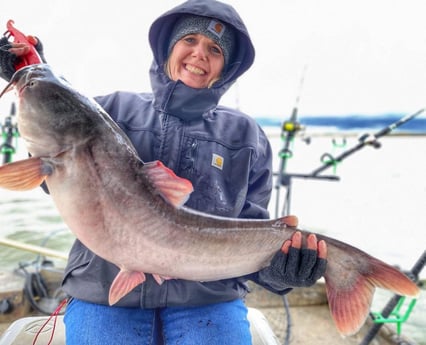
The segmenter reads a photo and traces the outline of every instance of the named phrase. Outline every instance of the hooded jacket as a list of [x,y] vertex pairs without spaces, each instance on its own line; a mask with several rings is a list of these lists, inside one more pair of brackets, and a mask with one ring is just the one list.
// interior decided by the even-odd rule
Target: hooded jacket
[[[96,98],[98,102],[124,130],[134,145],[141,159],[146,162],[160,160],[178,175],[192,181],[194,190],[185,206],[219,216],[247,218],[269,218],[267,208],[272,187],[272,158],[270,145],[264,133],[252,118],[238,111],[218,105],[220,98],[243,72],[250,67],[254,59],[254,49],[245,26],[238,14],[231,6],[214,1],[190,0],[164,14],[152,24],[149,34],[149,39],[154,58],[150,72],[152,93],[139,93],[119,92]],[[179,81],[171,81],[164,71],[170,34],[175,22],[184,13],[211,17],[233,27],[236,32],[236,46],[229,65],[225,67],[222,78],[210,88],[200,89],[191,88]],[[191,306],[228,301],[244,297],[247,292],[246,277],[203,283],[177,279],[167,280],[160,286],[154,281],[151,275],[147,275],[147,280],[118,302],[118,306],[149,308],[172,306]],[[62,288],[71,296],[94,303],[107,304],[109,288],[119,269],[114,265],[95,255],[77,240],[71,250]]]

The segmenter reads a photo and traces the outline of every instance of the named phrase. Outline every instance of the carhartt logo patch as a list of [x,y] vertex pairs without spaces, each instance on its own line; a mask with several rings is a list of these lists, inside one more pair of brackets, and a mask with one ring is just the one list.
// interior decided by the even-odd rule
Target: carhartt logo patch
[[215,20],[211,20],[207,29],[207,30],[211,32],[220,39],[224,33],[225,31],[225,25]]
[[221,170],[223,169],[224,159],[223,157],[217,154],[213,154],[212,156],[212,160],[211,164],[212,166],[217,168]]

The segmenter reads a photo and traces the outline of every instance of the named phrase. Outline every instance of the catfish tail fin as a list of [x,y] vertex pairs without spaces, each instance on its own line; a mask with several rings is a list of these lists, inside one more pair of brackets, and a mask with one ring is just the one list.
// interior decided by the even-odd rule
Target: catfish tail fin
[[399,295],[410,296],[417,296],[420,291],[417,285],[401,272],[397,269],[375,258],[363,253],[362,260],[357,261],[359,267],[352,267],[344,275],[335,274],[341,271],[332,266],[328,267],[325,276],[328,300],[331,313],[338,331],[343,335],[350,335],[356,333],[364,323],[368,316],[375,289],[377,287],[389,290]]

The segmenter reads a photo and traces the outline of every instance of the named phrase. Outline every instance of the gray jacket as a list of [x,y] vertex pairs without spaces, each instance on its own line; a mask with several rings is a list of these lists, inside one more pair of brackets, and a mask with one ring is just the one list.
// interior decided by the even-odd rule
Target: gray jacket
[[[268,218],[267,206],[272,188],[272,159],[270,145],[264,133],[254,120],[241,112],[218,105],[219,99],[237,78],[250,67],[254,58],[254,50],[245,27],[238,15],[230,6],[213,1],[191,0],[168,12],[153,23],[149,36],[154,58],[150,74],[153,93],[138,93],[118,92],[96,99],[126,133],[136,148],[142,160],[146,162],[160,160],[178,175],[190,180],[195,188],[185,206],[201,211],[222,216],[248,218]],[[171,81],[166,75],[163,68],[167,55],[168,36],[176,19],[182,12],[214,17],[234,26],[238,32],[238,49],[222,79],[209,89],[192,89],[179,82]],[[167,281],[160,286],[148,275],[147,281],[136,288],[119,302],[120,306],[151,308],[182,305],[190,306],[227,301],[243,297],[247,292],[245,281],[249,278],[256,280],[257,274],[247,277],[202,283],[175,279]],[[109,288],[118,271],[117,267],[96,256],[77,240],[72,248],[62,287],[70,296],[96,303],[107,304]]]

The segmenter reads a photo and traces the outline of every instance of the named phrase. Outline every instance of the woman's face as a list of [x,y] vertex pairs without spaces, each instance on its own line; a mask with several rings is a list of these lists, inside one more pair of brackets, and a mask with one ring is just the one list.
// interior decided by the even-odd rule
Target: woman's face
[[168,65],[169,77],[175,81],[180,80],[189,87],[196,88],[204,88],[209,87],[220,78],[224,64],[224,56],[220,46],[211,39],[201,34],[189,34],[177,41],[173,48],[168,61]]

